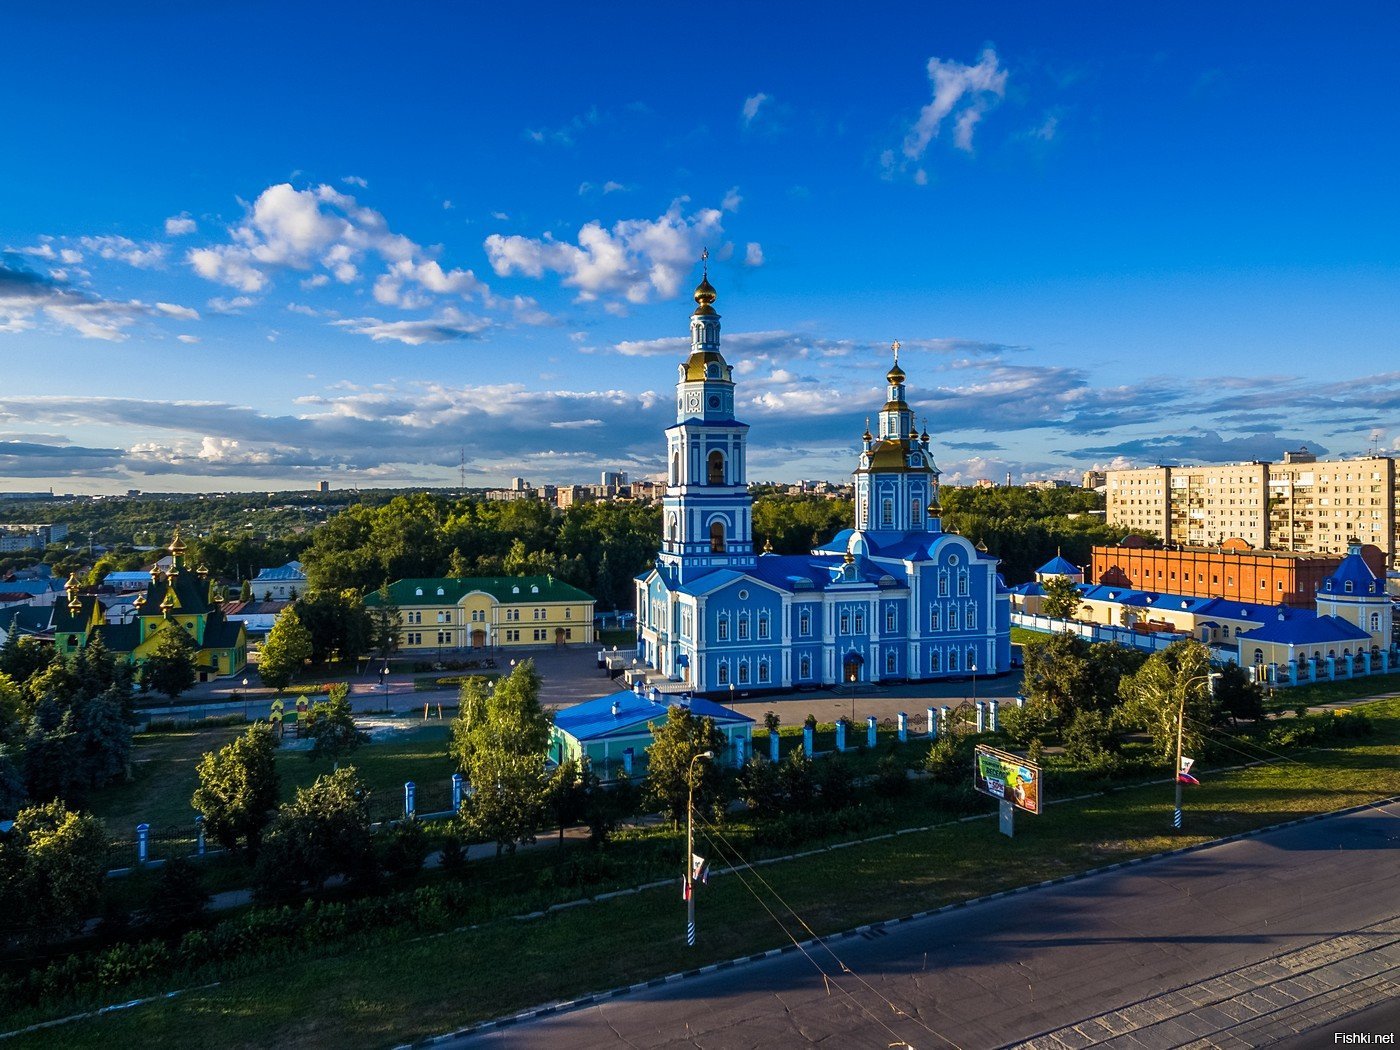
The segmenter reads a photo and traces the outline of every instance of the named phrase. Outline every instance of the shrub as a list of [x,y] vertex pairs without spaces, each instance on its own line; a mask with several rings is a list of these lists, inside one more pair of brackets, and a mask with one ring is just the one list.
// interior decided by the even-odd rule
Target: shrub
[[420,821],[410,818],[401,821],[380,835],[380,863],[390,875],[400,878],[408,878],[422,870],[424,859],[429,847],[428,836]]
[[910,787],[908,776],[904,766],[895,755],[886,755],[877,762],[875,778],[873,784],[874,791],[882,797],[893,798],[908,794]]

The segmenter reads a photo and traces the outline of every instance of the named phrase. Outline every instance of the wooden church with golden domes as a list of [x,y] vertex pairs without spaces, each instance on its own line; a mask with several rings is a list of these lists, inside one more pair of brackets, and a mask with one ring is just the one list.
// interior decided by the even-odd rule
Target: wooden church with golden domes
[[107,623],[104,609],[96,596],[78,594],[79,584],[74,574],[66,583],[66,600],[56,603],[54,611],[54,643],[58,652],[67,655],[85,647],[94,639],[100,639],[104,647],[137,668],[155,648],[163,630],[174,628],[186,631],[195,645],[194,662],[200,682],[240,674],[247,665],[247,642],[244,624],[227,620],[216,598],[216,584],[204,566],[192,571],[184,565],[185,546],[177,530],[169,549],[173,561],[168,571],[153,570],[151,584],[133,600],[137,612],[129,623]]
[[656,674],[713,696],[860,682],[920,681],[1005,673],[1010,663],[1010,600],[993,557],[981,546],[942,530],[938,473],[927,431],[916,428],[895,343],[893,364],[887,374],[887,397],[873,435],[867,425],[855,471],[855,526],[804,556],[755,552],[746,463],[748,425],[736,419],[733,371],[720,351],[716,293],[706,274],[695,292],[691,353],[678,369],[677,422],[666,429],[668,474],[663,510],[663,534],[654,569],[636,578],[638,658]]

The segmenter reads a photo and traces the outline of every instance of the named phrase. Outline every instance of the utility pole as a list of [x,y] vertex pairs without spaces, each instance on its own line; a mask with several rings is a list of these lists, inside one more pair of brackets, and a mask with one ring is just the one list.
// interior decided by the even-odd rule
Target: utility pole
[[1173,819],[1173,830],[1179,833],[1183,827],[1183,782],[1181,778],[1182,770],[1185,705],[1192,685],[1203,680],[1207,682],[1210,693],[1213,698],[1215,681],[1220,677],[1220,673],[1210,673],[1189,679],[1183,689],[1179,706],[1176,757],[1174,772],[1175,800]]
[[694,767],[696,760],[711,760],[714,756],[712,751],[705,751],[692,757],[688,768],[687,827],[687,844],[685,862],[685,894],[687,906],[687,946],[694,947],[696,940],[694,885],[693,817]]

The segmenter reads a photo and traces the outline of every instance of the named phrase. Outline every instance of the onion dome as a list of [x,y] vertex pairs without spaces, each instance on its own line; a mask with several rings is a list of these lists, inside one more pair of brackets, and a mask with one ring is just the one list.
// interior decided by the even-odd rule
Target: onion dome
[[983,540],[979,539],[976,545],[976,550],[982,553],[987,553],[989,549]]
[[930,440],[930,436],[927,427],[927,422],[925,418],[923,425],[923,429],[920,437],[921,443],[927,444]]
[[170,611],[175,608],[176,602],[172,591],[168,590],[160,604],[161,613],[168,617]]
[[202,579],[205,579],[209,576],[209,570],[206,564],[201,564],[196,571],[197,575]]
[[81,612],[82,607],[82,603],[76,591],[70,593],[68,608],[70,612],[75,616]]
[[774,550],[771,540],[771,536],[766,538],[763,548],[763,553],[771,554]]
[[863,436],[863,441],[869,442],[873,440],[873,436],[870,431],[869,424],[869,418],[867,415],[865,429]]
[[895,385],[902,384],[907,376],[896,362],[887,374],[887,379],[890,384]]
[[76,575],[76,572],[72,572],[64,585],[64,589],[70,593],[75,591],[80,588],[80,583]]
[[139,612],[142,607],[146,604],[146,598],[144,593],[140,593],[133,599],[133,607]]
[[178,526],[176,526],[173,539],[169,547],[170,553],[177,556],[183,554],[186,548],[184,542],[181,540]]
[[712,306],[717,297],[716,291],[708,280],[707,272],[702,276],[702,280],[697,286],[693,294],[693,298],[697,304],[696,314],[707,315],[717,313]]
[[927,511],[927,516],[931,519],[937,519],[941,517],[941,507],[939,502],[936,498],[928,504]]

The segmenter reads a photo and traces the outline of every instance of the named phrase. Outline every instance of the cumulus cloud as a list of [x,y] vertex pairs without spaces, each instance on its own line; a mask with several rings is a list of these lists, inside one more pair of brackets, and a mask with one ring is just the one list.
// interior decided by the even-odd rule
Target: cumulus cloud
[[176,336],[177,340],[183,343],[192,345],[200,343],[201,340],[197,336],[186,334],[181,334]]
[[563,285],[577,289],[577,301],[595,301],[609,296],[633,304],[677,297],[687,275],[693,270],[702,248],[722,238],[722,221],[719,209],[699,209],[685,215],[681,198],[656,219],[623,220],[608,228],[596,221],[587,223],[579,232],[576,244],[559,241],[547,233],[539,238],[491,234],[484,243],[494,271],[501,277],[517,274],[539,279],[548,272],[560,275]]
[[191,234],[197,231],[197,222],[185,212],[178,215],[170,217],[165,220],[164,227],[166,235],[171,237]]
[[208,300],[207,305],[212,312],[225,315],[237,314],[258,304],[261,301],[250,296],[237,296],[232,298],[220,297],[215,297]]
[[927,173],[919,164],[933,139],[939,137],[946,120],[952,122],[953,144],[959,151],[972,152],[975,129],[986,113],[1004,97],[1008,74],[1000,65],[994,48],[985,48],[975,66],[948,59],[930,58],[926,66],[932,89],[932,98],[921,110],[904,137],[899,157],[892,148],[881,155],[881,167],[887,177],[899,171],[913,170],[913,177],[920,183],[927,182]]
[[757,242],[749,242],[746,247],[744,261],[745,265],[752,267],[758,267],[763,265],[764,261],[764,256],[761,244]]
[[355,186],[362,189],[368,187],[368,183],[363,177],[351,175],[343,177],[341,181],[345,184]]
[[475,296],[486,289],[470,270],[445,270],[427,249],[391,229],[384,215],[326,184],[301,190],[284,183],[265,189],[248,209],[243,221],[231,228],[229,243],[191,249],[187,254],[188,262],[199,276],[249,294],[265,291],[280,271],[298,271],[309,274],[302,282],[305,287],[320,287],[334,280],[347,285],[359,281],[363,268],[372,264],[385,267],[377,277],[374,292],[377,302],[408,308],[428,305],[436,295]]

